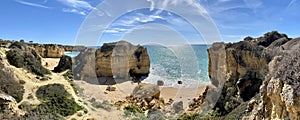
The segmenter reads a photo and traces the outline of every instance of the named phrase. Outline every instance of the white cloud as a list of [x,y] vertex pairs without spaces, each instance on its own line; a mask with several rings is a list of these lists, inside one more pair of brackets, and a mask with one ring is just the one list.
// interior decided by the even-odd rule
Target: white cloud
[[64,12],[75,13],[81,15],[85,15],[87,14],[83,11],[80,11],[76,9],[67,9],[65,8],[61,10]]
[[[160,0],[146,0],[150,2],[151,2],[151,8],[149,9],[153,10],[155,6],[156,7],[159,8],[164,9],[170,6],[177,6],[179,4],[188,5],[186,6],[191,6],[193,8],[198,8],[197,11],[192,11],[186,10],[187,12],[192,13],[194,12],[202,14],[202,15],[207,14],[207,11],[201,7],[201,5],[195,0],[162,0],[164,1]],[[193,10],[192,8],[191,10]]]
[[131,29],[119,28],[113,28],[105,30],[105,33],[113,33],[117,34],[129,31]]
[[82,15],[86,15],[88,11],[95,9],[91,4],[85,1],[81,0],[56,0],[59,2],[69,7],[69,8],[66,9],[65,7],[62,11],[65,12],[69,12],[78,14]]
[[20,0],[14,0],[17,2],[21,4],[35,7],[44,8],[49,9],[50,7],[44,5],[33,3]]
[[140,23],[146,23],[154,21],[158,19],[163,19],[165,18],[161,16],[156,14],[152,15],[147,15],[142,13],[138,13],[133,15],[128,16],[125,18],[116,23],[115,22],[113,26],[135,26],[139,24]]
[[85,1],[81,0],[56,0],[70,7],[72,7],[78,9],[92,9],[95,7],[91,7],[93,6],[89,3]]

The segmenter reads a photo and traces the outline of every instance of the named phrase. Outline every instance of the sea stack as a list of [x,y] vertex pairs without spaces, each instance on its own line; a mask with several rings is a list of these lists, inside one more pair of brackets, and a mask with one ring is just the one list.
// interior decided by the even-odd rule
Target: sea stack
[[96,50],[95,58],[96,60],[95,64],[96,74],[99,77],[110,77],[127,78],[131,77],[134,78],[139,79],[144,76],[148,76],[150,67],[150,60],[147,51],[147,49],[141,46],[135,46],[128,42],[124,41],[117,41],[119,42],[107,43],[103,44],[101,48]]

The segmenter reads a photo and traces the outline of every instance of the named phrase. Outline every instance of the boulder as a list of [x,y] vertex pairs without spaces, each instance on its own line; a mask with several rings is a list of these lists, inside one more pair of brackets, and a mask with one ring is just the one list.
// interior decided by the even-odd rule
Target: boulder
[[134,97],[141,98],[147,98],[152,97],[158,99],[160,95],[160,91],[158,86],[157,85],[149,84],[141,83],[137,86],[136,86],[132,93],[133,98]]
[[165,120],[166,119],[164,115],[161,110],[156,109],[152,109],[148,111],[150,112],[147,113],[147,118],[150,120]]
[[54,72],[61,72],[67,70],[72,69],[72,58],[69,56],[63,55],[60,59],[58,66],[57,65],[54,69]]
[[164,81],[160,80],[158,80],[157,83],[158,86],[163,86],[164,85]]
[[116,91],[116,87],[112,86],[109,85],[106,89],[106,91]]
[[181,101],[177,101],[179,102],[174,102],[173,105],[173,109],[174,113],[178,114],[179,113],[184,111],[183,104],[183,102]]

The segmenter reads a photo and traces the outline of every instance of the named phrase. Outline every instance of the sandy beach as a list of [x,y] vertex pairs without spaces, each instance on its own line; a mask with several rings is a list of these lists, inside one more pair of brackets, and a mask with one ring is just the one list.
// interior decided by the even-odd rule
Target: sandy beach
[[[93,98],[94,98],[101,101],[106,100],[108,100],[112,102],[112,103],[125,100],[126,97],[131,95],[133,89],[139,84],[128,81],[129,82],[120,83],[112,86],[116,87],[116,91],[108,91],[106,90],[108,86],[109,85],[101,85],[91,84],[84,81],[74,81],[79,87],[80,85],[80,89],[83,89],[82,94],[85,99],[85,100],[89,100]],[[160,86],[161,93],[160,96],[162,98],[167,102],[170,99],[177,101],[183,101],[184,105],[184,108],[188,107],[189,102],[191,102],[193,98],[196,98],[203,93],[205,89],[208,84],[198,84],[190,88],[182,87],[172,87]],[[56,65],[57,67],[58,61],[59,63],[59,58],[46,58],[42,60],[46,68],[53,70]],[[46,66],[46,63],[48,63],[48,66]]]
[[43,58],[42,61],[42,65],[46,68],[50,70],[54,70],[54,68],[58,65],[60,58]]

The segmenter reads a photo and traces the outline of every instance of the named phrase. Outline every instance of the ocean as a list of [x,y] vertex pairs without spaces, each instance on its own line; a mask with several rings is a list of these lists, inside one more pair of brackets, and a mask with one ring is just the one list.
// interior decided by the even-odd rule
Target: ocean
[[[150,73],[148,77],[143,81],[145,82],[152,83],[156,84],[158,79],[164,81],[164,86],[174,86],[172,87],[178,86],[178,81],[182,81],[183,85],[187,87],[191,87],[191,85],[195,85],[195,83],[209,83],[210,81],[208,74],[208,55],[207,50],[210,46],[206,45],[202,45],[180,46],[170,46],[166,47],[162,46],[148,45],[150,46],[144,46],[147,48],[150,59]],[[183,68],[185,65],[186,69]]]
[[[175,87],[178,86],[178,81],[182,82],[185,87],[192,87],[189,85],[195,85],[195,83],[209,83],[210,81],[208,75],[208,56],[207,49],[211,46],[207,45],[202,45],[180,46],[168,46],[168,47],[156,45],[145,45],[146,49],[147,48],[150,59],[150,73],[147,78],[143,80],[143,82],[156,84],[158,80],[164,81],[164,86],[171,86]],[[73,57],[79,54],[79,52],[67,52],[64,54]]]

